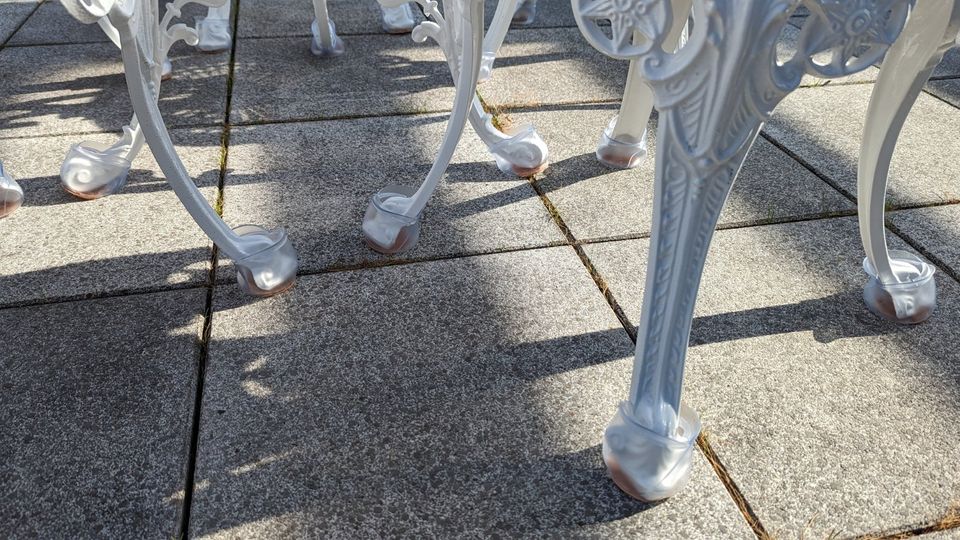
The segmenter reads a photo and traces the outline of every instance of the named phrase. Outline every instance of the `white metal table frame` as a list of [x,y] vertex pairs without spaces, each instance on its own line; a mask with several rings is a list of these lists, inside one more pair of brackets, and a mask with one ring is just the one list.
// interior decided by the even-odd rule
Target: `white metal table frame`
[[[629,495],[652,502],[676,494],[689,477],[692,455],[701,426],[697,414],[681,402],[682,382],[693,311],[705,260],[721,210],[751,146],[777,104],[798,87],[805,73],[824,78],[842,77],[867,68],[885,57],[869,108],[858,175],[859,209],[868,280],[863,297],[877,315],[902,323],[922,322],[932,313],[936,296],[932,267],[912,254],[887,251],[883,218],[886,179],[891,157],[903,122],[926,81],[960,31],[960,1],[893,0],[571,0],[580,31],[595,48],[612,57],[632,61],[621,112],[602,137],[597,156],[603,160],[605,138],[640,143],[653,105],[659,114],[651,248],[631,388],[603,436],[603,456],[614,481]],[[372,248],[388,253],[412,249],[419,236],[420,216],[448,164],[464,126],[480,70],[483,0],[445,0],[442,19],[433,0],[418,0],[434,22],[414,30],[414,38],[434,37],[447,54],[458,87],[452,115],[433,168],[419,189],[389,185],[374,196],[362,223],[365,236]],[[792,13],[802,4],[812,13],[803,23],[795,56],[778,62],[777,45]],[[685,20],[692,9],[694,23],[688,41],[676,51]]]

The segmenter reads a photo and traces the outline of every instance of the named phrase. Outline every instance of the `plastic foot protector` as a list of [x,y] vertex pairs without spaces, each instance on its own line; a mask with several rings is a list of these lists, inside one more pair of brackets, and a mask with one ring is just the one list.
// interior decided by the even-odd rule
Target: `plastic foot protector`
[[521,177],[529,177],[539,173],[546,169],[548,165],[548,148],[533,126],[528,125],[521,128],[508,138],[494,144],[488,148],[493,155],[499,169],[503,172]]
[[862,266],[870,278],[864,289],[864,300],[868,308],[881,318],[903,324],[918,324],[929,318],[936,306],[936,286],[934,278],[935,268],[909,252],[892,250],[890,254],[890,264],[898,283],[889,284],[881,283],[876,270],[866,257]]
[[22,204],[24,196],[23,190],[11,176],[4,170],[2,162],[0,162],[0,219],[8,216],[18,209]]
[[61,167],[60,174],[61,182],[65,190],[82,199],[95,199],[115,193],[125,185],[131,162],[107,145],[89,141],[84,141],[71,147]]
[[202,51],[211,53],[229,50],[232,43],[229,20],[207,17],[196,17],[196,28],[198,35],[198,42],[196,47]]
[[512,20],[512,23],[518,25],[529,25],[533,23],[536,15],[536,0],[523,0],[517,8]]
[[323,45],[318,24],[315,18],[311,26],[311,31],[313,36],[310,49],[312,54],[319,57],[334,57],[343,54],[345,50],[344,42],[336,33],[336,27],[333,21],[329,20],[329,28],[331,39],[331,44],[328,48]]
[[677,430],[673,437],[664,437],[642,426],[631,414],[630,402],[621,402],[616,415],[606,429],[603,437],[602,454],[610,476],[621,489],[632,497],[649,502],[665,499],[675,494],[684,486],[690,475],[693,450],[702,425],[695,411],[681,403]]
[[410,199],[416,192],[416,188],[407,186],[389,185],[381,190],[372,197],[362,222],[362,231],[367,244],[374,250],[384,254],[395,254],[410,250],[416,245],[420,234],[420,216],[407,216],[404,212],[409,209]]
[[632,139],[628,140],[618,140],[613,138],[612,134],[618,119],[615,115],[602,134],[596,152],[596,157],[602,163],[608,166],[619,169],[629,169],[638,167],[643,161],[647,155],[647,133],[646,129],[639,140]]
[[239,286],[249,294],[263,297],[275,295],[289,289],[295,282],[298,266],[297,254],[283,229],[268,231],[256,225],[242,225],[233,229],[237,235],[247,238],[256,237],[262,240],[262,248],[239,260],[234,261],[237,268],[237,278]]
[[413,12],[409,4],[405,4],[395,7],[381,6],[381,12],[382,16],[381,23],[382,28],[386,33],[393,34],[401,34],[410,33],[416,24],[414,19]]
[[172,79],[172,64],[169,59],[164,59],[161,70],[161,81],[166,81]]

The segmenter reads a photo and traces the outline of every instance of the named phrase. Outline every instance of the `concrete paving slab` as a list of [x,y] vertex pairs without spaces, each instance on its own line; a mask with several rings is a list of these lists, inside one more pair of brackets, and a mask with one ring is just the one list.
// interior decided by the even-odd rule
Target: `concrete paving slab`
[[[14,45],[43,45],[109,42],[109,40],[97,24],[84,24],[79,22],[67,12],[59,1],[47,1],[41,5],[34,15],[23,26],[9,42]],[[196,4],[188,4],[182,8],[183,17],[179,19],[192,25],[194,16],[206,14],[207,8]],[[165,2],[160,2],[161,14],[165,12]]]
[[[652,215],[656,120],[651,121],[648,133],[649,156],[637,170],[613,170],[599,163],[594,154],[600,134],[617,110],[608,106],[584,106],[572,109],[511,113],[508,118],[517,124],[534,123],[551,150],[551,167],[538,177],[538,181],[575,237],[581,240],[650,233]],[[769,142],[759,138],[740,175],[719,222],[724,226],[741,225],[773,220],[780,220],[855,209],[852,203]]]
[[[236,128],[232,130],[225,193],[225,218],[232,223],[258,223],[286,228],[299,252],[302,271],[315,271],[333,266],[347,266],[382,261],[386,258],[365,246],[361,231],[362,218],[372,195],[389,184],[418,185],[427,175],[440,144],[447,118],[446,114],[419,116],[405,116]],[[527,181],[501,173],[474,132],[468,128],[440,189],[425,210],[419,245],[412,251],[393,259],[447,256],[541,246],[565,240]]]
[[[117,131],[129,121],[132,111],[123,75],[119,51],[110,43],[24,47],[8,47],[0,51],[0,138],[106,131]],[[170,52],[176,75],[161,87],[160,107],[168,127],[194,127],[199,124],[217,124],[223,122],[226,99],[227,55],[204,55],[180,43]],[[35,69],[37,65],[45,66],[43,70]]]
[[[856,195],[856,172],[866,111],[873,85],[849,85],[802,89],[790,95],[777,109],[764,131],[770,136],[834,182],[850,196]],[[960,174],[960,140],[955,136],[956,126],[960,125],[960,110],[924,93],[918,100],[906,122],[892,161],[889,188],[889,202],[893,206],[932,204],[960,200],[960,191],[955,180]]]
[[200,289],[0,310],[0,343],[4,343],[0,364],[4,377],[0,411],[0,449],[6,458],[0,464],[0,487],[5,495],[0,510],[0,526],[14,536],[46,538],[123,538],[174,537],[179,526],[194,399],[198,333],[207,293]]
[[37,7],[37,0],[0,0],[0,45],[8,40]]
[[960,275],[960,206],[952,206],[921,208],[888,213],[887,220],[895,226],[898,230],[928,254],[936,258],[940,264],[944,265],[956,275]]
[[615,60],[603,55],[588,44],[577,28],[555,28],[551,29],[534,29],[508,33],[495,65],[493,78],[479,86],[479,91],[488,103],[500,107],[523,107],[590,102],[619,101],[622,96],[629,62]]
[[[211,243],[183,208],[165,180],[149,150],[145,148],[135,161],[126,186],[120,193],[93,201],[82,201],[65,192],[60,185],[59,168],[68,148],[79,140],[76,136],[46,138],[0,139],[0,156],[4,156],[4,165],[25,190],[25,206],[0,223],[0,306],[14,304],[165,287],[183,287],[207,282]],[[215,201],[219,176],[220,130],[202,130],[175,130],[172,135],[182,159],[209,201]],[[115,135],[101,134],[81,138],[106,143],[116,141]]]
[[216,538],[294,536],[360,537],[375,536],[445,537],[518,536],[688,537],[694,535],[750,538],[752,534],[711,468],[699,454],[691,486],[678,498],[652,507],[625,497],[605,476],[598,444],[602,430],[629,383],[623,368],[633,346],[572,249],[563,247],[303,277],[291,293],[260,302],[218,289],[202,414],[196,491],[191,518],[192,533]]
[[[310,26],[315,17],[313,5],[310,0],[241,0],[238,23],[238,36],[242,38],[253,37],[278,37],[291,36],[306,37],[311,35]],[[328,0],[327,5],[329,17],[335,22],[338,35],[344,36],[355,34],[382,34],[380,11],[376,0]],[[415,8],[414,13],[418,20],[423,20],[420,10]],[[353,52],[349,48],[347,54]]]
[[932,80],[925,85],[925,90],[934,96],[956,107],[960,107],[960,79],[945,79],[941,80]]
[[409,36],[367,35],[344,37],[345,45],[350,52],[335,58],[318,58],[309,53],[309,38],[245,39],[238,41],[231,118],[234,123],[279,121],[446,111],[452,107],[454,93],[452,80],[442,53],[434,43],[418,44],[411,41]]
[[[702,416],[708,439],[768,531],[777,538],[876,535],[936,521],[956,503],[960,477],[954,465],[960,458],[960,414],[960,360],[954,338],[960,319],[960,285],[939,273],[941,305],[929,322],[908,328],[881,322],[862,305],[861,252],[855,217],[721,231],[716,234],[697,304],[688,359],[685,398]],[[639,320],[647,239],[584,246],[590,258],[631,320]],[[905,247],[894,239],[892,247]]]

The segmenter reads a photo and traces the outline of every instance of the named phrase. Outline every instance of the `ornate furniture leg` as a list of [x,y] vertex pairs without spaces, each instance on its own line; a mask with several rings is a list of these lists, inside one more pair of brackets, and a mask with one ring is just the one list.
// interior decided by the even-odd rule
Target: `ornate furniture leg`
[[868,109],[858,171],[858,207],[861,235],[866,254],[863,266],[869,277],[864,290],[864,300],[872,312],[885,319],[906,324],[920,323],[930,316],[936,304],[936,286],[933,278],[934,268],[911,253],[900,251],[888,252],[885,235],[884,212],[887,179],[891,158],[904,122],[927,80],[948,49],[953,45],[960,29],[960,2],[950,1],[917,3],[901,36],[886,55]]
[[[762,126],[777,104],[798,86],[804,71],[832,77],[851,73],[876,62],[901,30],[908,11],[909,0],[877,0],[867,3],[840,0],[695,0],[693,31],[685,47],[676,53],[665,53],[663,43],[673,25],[675,11],[666,0],[572,0],[578,24],[590,43],[612,57],[637,60],[644,78],[651,85],[659,115],[653,227],[647,277],[629,400],[622,403],[603,437],[603,457],[614,480],[626,493],[644,500],[661,500],[677,492],[689,477],[693,448],[701,425],[695,412],[681,403],[682,378],[695,301],[703,266],[718,217],[740,167]],[[812,12],[801,31],[799,53],[781,65],[776,60],[777,39],[795,8],[802,3]],[[810,57],[821,52],[832,52],[830,64],[816,65]],[[610,21],[611,38],[597,22]],[[634,40],[635,31],[644,39]]]
[[19,208],[23,202],[24,194],[22,189],[12,177],[4,170],[3,163],[0,161],[0,219],[4,218],[11,214]]
[[310,51],[315,55],[321,57],[329,57],[342,55],[345,50],[343,41],[336,33],[336,28],[335,24],[329,17],[327,9],[326,0],[313,0],[313,4],[315,13],[315,19],[311,26],[312,38]]
[[231,0],[227,0],[222,6],[208,8],[206,17],[196,17],[196,27],[198,38],[197,48],[206,52],[217,52],[229,50],[232,44],[232,39],[230,23],[231,9]]
[[[135,114],[128,125],[123,127],[123,134],[115,143],[107,145],[91,141],[84,141],[70,147],[60,171],[61,183],[65,190],[81,199],[95,199],[115,193],[125,185],[131,164],[143,147],[144,141],[138,120]],[[170,65],[167,54],[174,41],[160,39],[156,45],[155,52],[157,56],[151,59],[150,72],[158,98],[160,82],[170,76]],[[105,15],[95,21],[116,46],[121,47],[121,38],[118,30]],[[157,24],[169,25],[174,17],[180,17],[180,7],[187,2],[169,3],[163,20]],[[159,21],[157,6],[150,5],[152,21]],[[223,0],[213,0],[199,3],[213,7]]]
[[[644,83],[636,60],[631,60],[622,102],[618,115],[613,117],[601,135],[596,152],[597,159],[602,163],[613,168],[624,169],[638,167],[647,155],[647,123],[653,108],[653,93],[649,86]],[[672,48],[679,48],[686,40],[686,20],[677,16],[673,27],[664,44]],[[690,0],[674,3],[676,13],[690,12]]]
[[[382,253],[397,253],[411,249],[419,239],[420,217],[430,197],[435,190],[452,157],[461,136],[474,102],[483,34],[483,0],[444,0],[444,13],[440,13],[434,0],[418,0],[430,21],[423,22],[413,30],[413,39],[420,43],[432,37],[445,52],[456,81],[456,92],[453,108],[439,152],[425,180],[418,189],[395,185],[387,186],[373,196],[363,219],[362,230],[368,246]],[[381,0],[382,5],[392,7],[400,3],[393,0]],[[457,65],[458,58],[462,61]]]
[[380,6],[381,12],[381,25],[383,30],[390,34],[402,34],[411,32],[416,23],[411,6],[408,1],[394,7]]
[[245,291],[253,295],[266,296],[281,292],[293,285],[298,265],[296,253],[283,229],[269,231],[250,224],[230,230],[199,191],[176,153],[157,105],[159,63],[173,42],[182,40],[195,45],[197,36],[195,31],[183,24],[171,25],[172,19],[189,0],[177,0],[169,5],[163,21],[157,24],[155,0],[141,0],[116,3],[112,0],[61,0],[70,12],[90,11],[90,1],[96,2],[95,7],[108,10],[110,21],[119,32],[126,82],[135,114],[140,121],[139,128],[150,147],[163,173],[183,205],[204,232],[236,264],[238,282]]

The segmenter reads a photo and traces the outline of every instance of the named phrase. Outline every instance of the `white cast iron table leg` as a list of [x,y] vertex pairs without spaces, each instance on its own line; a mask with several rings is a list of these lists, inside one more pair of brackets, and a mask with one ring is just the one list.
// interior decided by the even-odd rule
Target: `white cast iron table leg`
[[403,2],[402,4],[391,7],[380,5],[381,13],[381,25],[384,31],[390,34],[402,34],[411,32],[416,23],[411,6],[409,2]]
[[315,18],[311,26],[312,39],[310,49],[312,54],[321,57],[330,57],[342,55],[345,50],[344,44],[342,40],[336,33],[336,26],[328,14],[326,0],[313,0]]
[[[902,28],[910,3],[906,0],[880,0],[868,6],[824,0],[806,0],[802,3],[812,12],[801,31],[797,56],[782,64],[776,62],[777,40],[798,2],[787,0],[694,0],[694,26],[688,44],[676,53],[666,53],[662,46],[677,13],[667,1],[573,0],[574,12],[583,34],[596,48],[613,57],[638,60],[644,78],[651,85],[659,115],[653,226],[645,292],[629,399],[622,403],[603,437],[603,457],[614,480],[626,493],[644,500],[659,500],[675,494],[689,478],[692,455],[701,424],[695,412],[681,402],[682,381],[694,306],[706,256],[721,209],[744,160],[762,126],[776,105],[798,85],[805,71],[824,76],[843,76],[878,61]],[[822,66],[812,62],[813,55],[832,52],[831,63]],[[610,20],[611,38],[599,23]],[[645,39],[635,41],[635,32]]]
[[[636,168],[642,163],[647,154],[647,124],[654,107],[653,91],[643,81],[640,68],[637,64],[638,60],[631,60],[624,92],[619,113],[611,119],[607,127],[602,133],[595,153],[598,160],[608,166],[620,169]],[[673,27],[664,44],[674,50],[684,44],[687,25],[685,19],[676,16]],[[676,13],[690,12],[690,0],[674,3]]]
[[206,16],[196,18],[196,27],[198,38],[197,48],[206,52],[217,52],[229,50],[232,44],[232,39],[230,23],[232,0],[227,0],[223,5],[216,7],[209,7]]
[[[413,39],[420,42],[433,38],[445,52],[456,80],[456,93],[452,111],[439,152],[425,180],[418,189],[395,185],[386,186],[373,196],[363,219],[362,230],[367,243],[372,249],[385,254],[399,253],[413,248],[419,238],[421,214],[449,164],[461,136],[474,102],[483,34],[483,0],[445,0],[442,15],[437,9],[436,4],[427,0],[418,0],[424,8],[425,14],[431,20],[420,24],[413,31]],[[397,5],[393,0],[382,0],[382,4],[388,6]],[[459,58],[462,64],[453,64]]]
[[885,319],[907,324],[921,323],[930,316],[936,304],[936,289],[933,266],[924,262],[911,253],[900,251],[889,252],[886,243],[884,221],[886,186],[890,163],[901,130],[908,114],[934,69],[954,42],[960,27],[960,2],[920,2],[914,9],[904,31],[885,57],[868,109],[858,171],[858,207],[861,235],[866,254],[864,268],[869,278],[864,290],[864,300],[872,312]]

